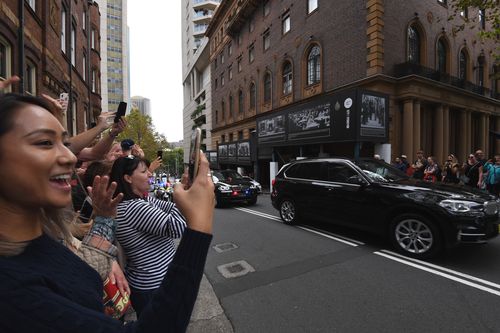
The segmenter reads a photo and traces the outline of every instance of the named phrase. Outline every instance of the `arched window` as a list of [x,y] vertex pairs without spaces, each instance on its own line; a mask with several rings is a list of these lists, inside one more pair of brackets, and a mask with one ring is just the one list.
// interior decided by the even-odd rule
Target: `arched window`
[[421,40],[420,35],[418,31],[414,26],[410,26],[408,29],[408,54],[407,61],[414,64],[420,64],[421,62],[420,47]]
[[460,52],[459,57],[459,79],[462,80],[467,80],[468,64],[468,57],[466,52],[463,48]]
[[242,90],[240,89],[238,92],[238,109],[239,113],[243,113],[244,111],[244,95]]
[[283,95],[287,95],[291,93],[292,93],[293,83],[293,79],[292,66],[290,62],[289,61],[285,61],[283,65],[282,72],[282,91]]
[[485,60],[484,55],[480,55],[478,58],[478,68],[477,66],[478,72],[478,79],[477,84],[482,87],[484,87],[485,67]]
[[443,38],[442,38],[438,40],[437,49],[437,71],[441,73],[446,73],[447,71],[447,45]]
[[264,77],[264,103],[267,103],[271,102],[271,73],[267,71]]
[[307,85],[311,85],[320,82],[321,78],[320,52],[320,48],[318,45],[314,45],[310,50],[307,57]]
[[221,102],[221,112],[222,118],[224,121],[225,115],[225,103],[223,99]]
[[232,94],[230,94],[229,99],[229,117],[232,117],[233,116],[234,104],[233,98]]
[[251,82],[250,85],[250,109],[255,109],[256,105],[256,87],[254,82]]

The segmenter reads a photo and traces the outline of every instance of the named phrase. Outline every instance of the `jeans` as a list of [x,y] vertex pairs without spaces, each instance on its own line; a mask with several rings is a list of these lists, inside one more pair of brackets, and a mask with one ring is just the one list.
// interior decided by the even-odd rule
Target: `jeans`
[[136,289],[131,287],[131,294],[130,298],[131,298],[132,305],[137,315],[137,317],[139,317],[144,308],[149,304],[156,289],[150,290],[142,290]]

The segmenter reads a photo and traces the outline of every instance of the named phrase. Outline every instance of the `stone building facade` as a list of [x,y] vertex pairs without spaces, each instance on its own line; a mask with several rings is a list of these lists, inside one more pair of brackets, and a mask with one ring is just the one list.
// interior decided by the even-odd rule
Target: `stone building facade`
[[[498,78],[499,66],[494,64],[492,53],[495,47],[492,42],[482,42],[478,36],[479,29],[491,29],[483,16],[476,28],[460,31],[453,27],[460,24],[461,17],[447,21],[453,10],[445,0],[410,0],[403,2],[393,0],[339,1],[313,0],[246,0],[222,2],[207,30],[210,41],[210,54],[212,90],[212,143],[215,147],[225,143],[249,140],[252,147],[252,162],[243,165],[246,172],[255,173],[264,183],[268,181],[269,161],[277,161],[281,164],[298,157],[337,156],[369,156],[382,151],[388,160],[405,153],[411,160],[421,148],[428,155],[434,155],[441,164],[449,152],[455,154],[462,163],[471,151],[482,148],[489,156],[500,151],[500,143],[495,134],[500,131],[500,82]],[[379,139],[363,140],[360,132],[337,138],[331,121],[336,112],[345,112],[335,102],[342,94],[353,92],[353,98],[344,98],[340,104],[348,108],[345,129],[353,125],[360,129],[381,126],[388,132]],[[314,112],[315,119],[300,119],[295,122],[305,129],[329,127],[328,135],[321,137],[304,136],[302,141],[292,134],[291,113],[317,107],[326,101],[331,113],[326,124],[320,120],[322,112]],[[363,113],[369,101],[384,103],[380,110],[388,113],[381,121],[374,115],[363,118]],[[275,127],[280,125],[282,113],[285,117],[281,139],[277,141],[265,141],[269,127],[278,138]],[[476,8],[468,8],[466,15],[479,18],[483,14]],[[230,159],[221,166],[240,167],[237,159]]]
[[65,117],[65,124],[70,134],[76,134],[85,130],[95,122],[101,111],[100,80],[100,53],[99,46],[100,14],[98,5],[94,1],[80,0],[71,0],[23,1],[5,0],[0,3],[0,80],[15,75],[21,76],[22,82],[11,89],[15,92],[37,95],[46,94],[57,98],[63,91],[69,93],[69,105]]

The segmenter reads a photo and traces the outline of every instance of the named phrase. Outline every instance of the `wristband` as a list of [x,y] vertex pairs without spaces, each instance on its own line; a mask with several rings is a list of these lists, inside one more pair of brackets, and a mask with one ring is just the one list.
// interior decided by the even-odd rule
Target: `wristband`
[[112,129],[111,127],[109,130],[108,128],[108,133],[111,138],[115,139],[118,135],[119,134],[113,134]]

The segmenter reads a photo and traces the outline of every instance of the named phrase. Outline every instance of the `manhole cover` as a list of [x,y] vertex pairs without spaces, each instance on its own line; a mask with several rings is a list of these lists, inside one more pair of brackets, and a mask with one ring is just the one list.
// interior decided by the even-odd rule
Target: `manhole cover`
[[225,252],[238,248],[238,247],[236,244],[228,242],[229,243],[224,243],[218,244],[212,247],[214,248],[216,252],[220,253]]
[[247,274],[251,272],[255,272],[255,269],[249,264],[246,261],[242,260],[218,266],[217,268],[220,273],[226,278],[233,278],[242,276]]

